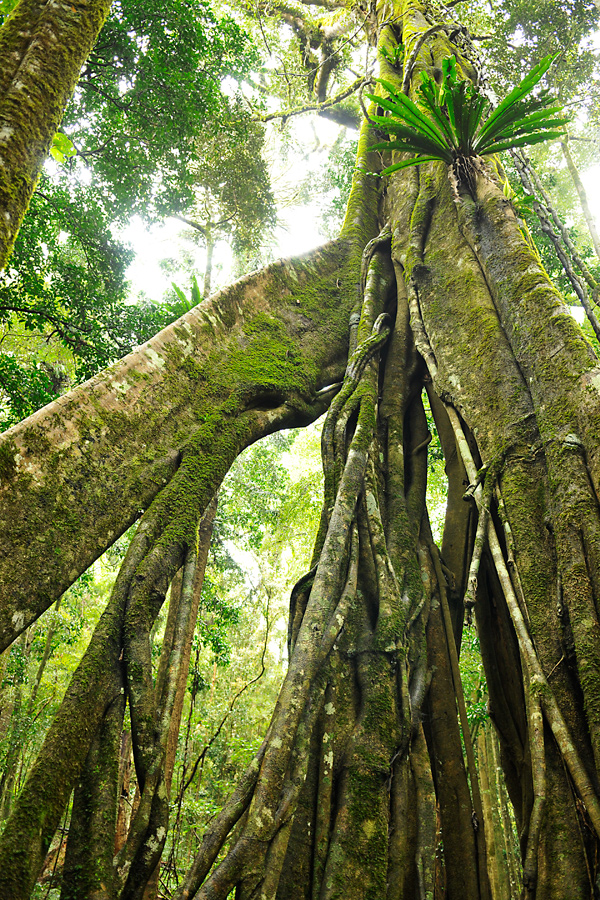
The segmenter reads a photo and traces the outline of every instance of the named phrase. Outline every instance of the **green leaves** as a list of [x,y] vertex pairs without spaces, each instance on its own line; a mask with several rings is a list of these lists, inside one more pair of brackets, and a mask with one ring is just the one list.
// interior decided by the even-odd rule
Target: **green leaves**
[[71,140],[64,133],[58,132],[54,135],[50,151],[51,156],[58,162],[62,164],[70,157],[75,156],[77,152]]
[[198,284],[196,275],[192,273],[191,282],[191,299],[189,299],[181,289],[177,286],[175,282],[172,282],[172,286],[177,298],[177,303],[170,303],[170,309],[176,317],[184,314],[192,309],[201,302],[203,298]]
[[513,147],[536,143],[563,135],[559,129],[567,123],[568,119],[561,115],[561,107],[551,105],[554,101],[546,90],[533,97],[526,97],[539,82],[556,57],[548,56],[529,73],[518,86],[513,89],[486,121],[479,132],[473,146],[475,153],[482,155],[489,154]]
[[450,166],[460,159],[489,155],[511,148],[534,144],[563,135],[562,128],[568,120],[546,90],[530,96],[556,57],[548,56],[538,64],[485,120],[485,115],[490,106],[489,100],[478,91],[473,84],[457,77],[455,57],[446,58],[442,64],[442,76],[439,82],[425,72],[421,73],[422,83],[419,87],[419,101],[415,103],[382,78],[377,80],[389,94],[389,98],[367,95],[390,115],[373,115],[373,120],[392,136],[392,140],[374,145],[374,149],[398,150],[418,154],[415,158],[404,160],[388,167],[381,173],[387,175],[404,168],[432,160],[441,160]]
[[207,0],[124,0],[113,4],[104,28],[80,76],[78,87],[65,113],[63,125],[80,151],[72,171],[89,170],[98,191],[104,196],[107,215],[126,221],[135,213],[149,219],[186,209],[192,203],[195,172],[201,158],[197,144],[199,135],[218,131],[218,124],[228,111],[230,97],[223,89],[226,78],[232,87],[257,65],[256,51],[247,33],[230,16],[213,10]]

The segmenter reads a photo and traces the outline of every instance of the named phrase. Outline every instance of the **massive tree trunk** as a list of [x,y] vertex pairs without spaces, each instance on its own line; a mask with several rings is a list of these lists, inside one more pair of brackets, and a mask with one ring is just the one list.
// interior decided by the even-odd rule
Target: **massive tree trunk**
[[[393,176],[379,191],[370,127],[365,123],[346,222],[340,240],[305,258],[271,266],[200,306],[123,362],[7,433],[2,445],[2,514],[8,546],[2,577],[5,645],[33,620],[146,508],[103,618],[0,840],[0,894],[8,899],[27,898],[72,788],[85,770],[89,842],[107,854],[103,823],[116,821],[116,777],[124,691],[129,701],[141,811],[110,875],[89,877],[80,900],[140,898],[158,860],[168,820],[162,779],[173,697],[159,694],[152,680],[148,637],[171,578],[185,560],[191,585],[197,528],[204,509],[237,453],[264,433],[313,419],[335,392],[323,433],[326,498],[311,571],[293,590],[290,607],[290,666],[263,747],[205,837],[200,852],[176,897],[251,900],[419,900],[432,896],[490,898],[484,819],[472,751],[465,726],[457,663],[465,592],[477,619],[494,723],[521,840],[525,897],[558,900],[592,897],[597,875],[600,828],[600,645],[598,641],[600,576],[600,369],[598,360],[543,270],[532,242],[503,193],[498,167],[482,163],[469,186],[451,178],[444,164],[429,163]],[[378,38],[385,77],[400,87],[407,74],[389,63],[401,42],[414,77],[453,53],[466,76],[478,75],[461,32],[419,3],[390,0],[377,6]],[[423,403],[426,390],[447,463],[450,494],[441,549],[432,540],[425,502],[429,435]],[[81,830],[73,829],[73,852],[82,845]],[[227,854],[212,868],[232,832]]]

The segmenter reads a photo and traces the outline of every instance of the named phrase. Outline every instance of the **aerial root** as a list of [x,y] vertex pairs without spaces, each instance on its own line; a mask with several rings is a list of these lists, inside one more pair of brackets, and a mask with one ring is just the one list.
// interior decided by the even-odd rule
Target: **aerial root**
[[[524,672],[527,676],[526,694],[538,697],[541,709],[552,732],[580,799],[585,807],[593,829],[600,838],[600,804],[597,794],[577,751],[552,690],[544,674],[516,595],[493,522],[490,517],[488,521],[488,541],[492,558],[516,634]],[[458,448],[463,460],[468,477],[473,483],[477,476],[477,470],[457,412],[451,405],[445,405],[454,431]],[[536,815],[541,817],[545,792],[542,760],[538,759],[534,764],[538,767],[536,773],[538,796]],[[534,732],[539,726],[535,703],[530,714]],[[479,484],[474,495],[479,507],[482,501],[482,489]],[[536,750],[536,759],[539,754],[539,746]]]
[[[483,487],[481,493],[481,501],[479,507],[479,516],[470,565],[466,588],[463,601],[466,615],[466,621],[468,625],[472,625],[472,611],[476,601],[478,575],[482,554],[487,541],[488,522],[490,514],[491,501],[497,479],[495,471],[488,468],[483,476]],[[473,494],[477,487],[470,484],[469,491],[473,488]]]
[[537,858],[546,796],[546,768],[543,718],[541,704],[537,691],[533,690],[531,685],[526,677],[525,689],[528,724],[529,745],[531,758],[534,800],[529,822],[529,829],[523,871],[523,890],[524,898],[534,898],[537,882],[538,862]]

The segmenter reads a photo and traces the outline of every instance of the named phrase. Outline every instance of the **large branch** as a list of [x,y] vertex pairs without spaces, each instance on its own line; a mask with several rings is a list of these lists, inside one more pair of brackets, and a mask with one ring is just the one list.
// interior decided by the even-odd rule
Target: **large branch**
[[[357,91],[364,83],[364,78],[359,77],[349,86],[340,91],[334,96],[324,102],[312,103],[307,103],[295,108],[262,115],[256,115],[257,119],[262,122],[267,122],[277,118],[281,118],[285,120],[293,116],[309,112],[315,112],[320,115],[325,115],[333,111],[333,107]],[[352,114],[345,110],[339,112],[344,116],[345,120],[342,124],[348,124],[349,127],[357,127],[357,119]]]
[[223,467],[228,468],[238,451],[232,440],[231,460],[215,460],[210,457],[217,439],[245,410],[270,410],[265,431],[306,423],[317,414],[316,392],[342,376],[347,346],[347,318],[356,294],[360,261],[354,264],[349,242],[339,240],[301,257],[281,261],[248,276],[204,302],[127,357],[5,433],[0,440],[0,532],[4,538],[0,570],[0,646],[4,647],[42,612],[138,517],[178,468],[181,450],[192,445],[206,471],[207,504]]

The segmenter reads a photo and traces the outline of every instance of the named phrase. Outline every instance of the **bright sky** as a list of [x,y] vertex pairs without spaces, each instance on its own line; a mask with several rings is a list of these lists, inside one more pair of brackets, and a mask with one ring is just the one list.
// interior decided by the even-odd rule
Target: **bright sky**
[[[162,260],[180,258],[194,249],[192,243],[181,236],[189,230],[175,219],[170,219],[149,229],[136,217],[120,235],[131,244],[136,252],[136,258],[128,270],[134,298],[141,290],[154,300],[160,300],[173,281],[187,294],[192,271],[200,277],[204,272],[204,252],[199,246],[193,258],[193,271],[186,269],[176,275],[168,274],[160,264]],[[339,133],[339,127],[330,122],[314,117],[298,117],[287,124],[290,141],[301,147],[305,141],[309,151],[303,156],[289,148],[287,154],[280,152],[281,138],[278,127],[272,127],[265,154],[271,161],[271,176],[276,199],[292,197],[298,185],[325,154]],[[288,199],[278,203],[278,223],[273,235],[273,258],[296,255],[309,251],[325,242],[326,238],[319,230],[320,209],[318,203],[306,204],[292,204]],[[234,280],[232,254],[226,245],[220,243],[215,250],[212,292]]]
[[[132,293],[135,297],[141,290],[151,299],[160,300],[173,281],[187,294],[190,281],[181,274],[173,275],[166,273],[160,264],[162,260],[177,258],[180,253],[189,252],[192,248],[192,243],[181,236],[187,229],[173,218],[148,229],[137,216],[120,235],[133,246],[136,256],[127,273],[132,285]],[[296,255],[310,250],[325,242],[325,237],[318,231],[319,209],[315,206],[288,207],[280,213],[280,222],[275,231],[276,252],[275,257]],[[215,261],[213,291],[233,280],[231,255],[224,245],[220,245]],[[204,271],[204,251],[198,246],[193,269],[200,278]]]
[[[175,219],[169,219],[148,229],[137,217],[122,233],[123,238],[131,243],[137,256],[127,272],[132,285],[132,298],[142,291],[152,300],[160,300],[173,281],[189,295],[190,278],[193,271],[200,277],[204,271],[204,253],[201,247],[194,249],[192,243],[181,236],[187,229]],[[318,203],[307,205],[292,205],[279,210],[279,222],[274,234],[274,257],[297,255],[321,245],[326,239],[319,230],[320,209]],[[213,278],[213,291],[233,281],[233,260],[228,248],[221,243],[216,251]],[[600,227],[600,165],[591,168],[582,174],[590,205]],[[161,260],[178,259],[193,252],[191,270],[186,263],[180,272],[171,275],[160,266]],[[307,162],[300,160],[293,167],[294,178],[298,180],[308,168]],[[325,147],[331,140],[331,128],[326,128],[321,139]],[[286,173],[276,173],[278,178],[284,177]]]

